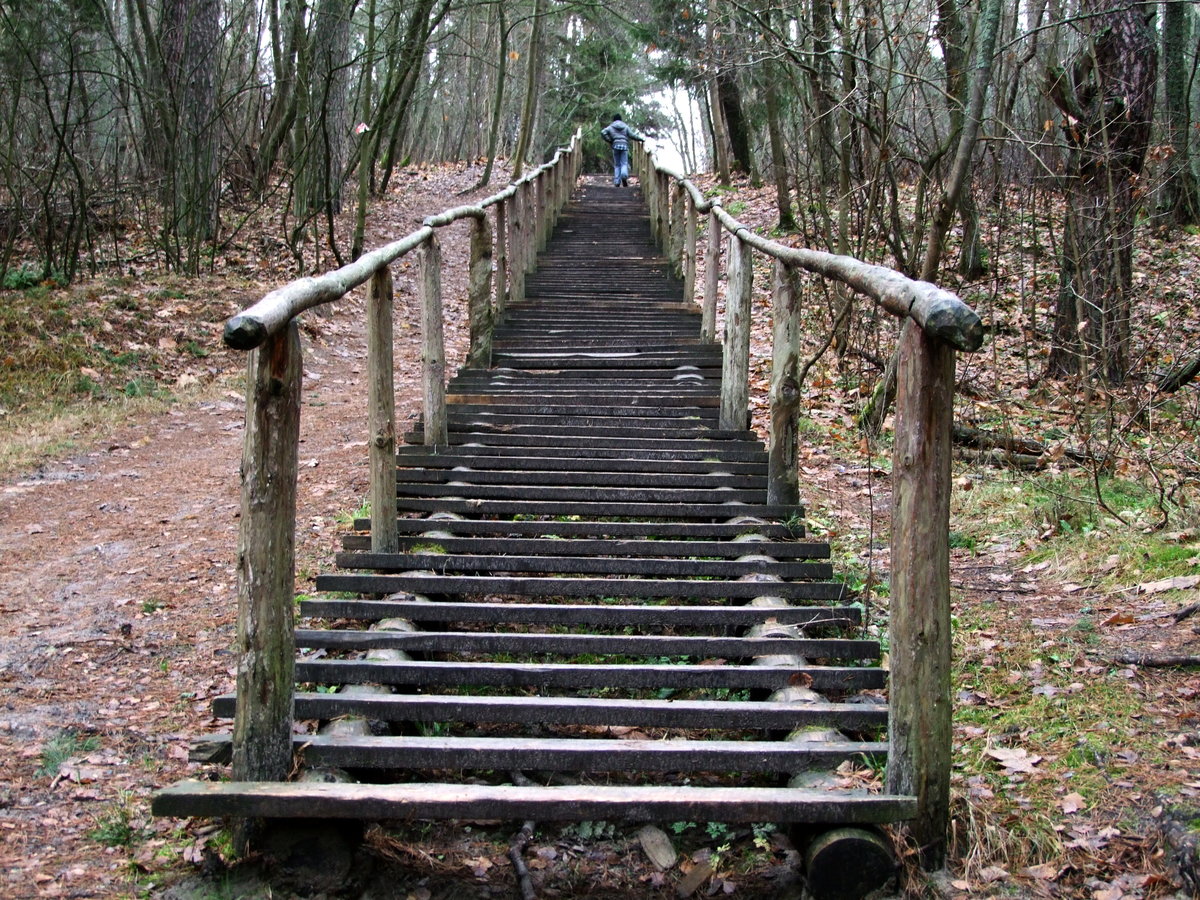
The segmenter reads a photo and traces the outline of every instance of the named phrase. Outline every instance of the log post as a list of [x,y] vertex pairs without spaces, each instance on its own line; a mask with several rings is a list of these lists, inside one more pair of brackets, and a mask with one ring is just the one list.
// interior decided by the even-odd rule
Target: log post
[[671,258],[671,176],[664,172],[654,173],[659,181],[658,192],[654,193],[657,201],[659,222],[659,246],[666,257]]
[[530,181],[526,181],[521,188],[524,192],[523,205],[523,212],[524,216],[522,258],[524,273],[529,274],[535,270],[539,223],[540,219],[538,191],[536,185]]
[[891,672],[890,682],[889,751],[886,780],[888,793],[916,795],[917,815],[909,824],[910,835],[921,851],[922,865],[933,870],[944,865],[949,817],[949,784],[951,757],[951,718],[950,675],[951,637],[948,534],[951,475],[951,427],[953,411],[954,350],[950,345],[931,338],[911,319],[904,323],[900,339],[893,467],[893,502],[889,620]]
[[697,236],[698,214],[694,199],[686,191],[686,218],[683,249],[684,258],[683,267],[684,293],[685,300],[689,303],[694,301],[697,261]]
[[547,186],[545,177],[539,175],[534,178],[534,185],[536,193],[536,226],[534,230],[536,240],[532,247],[531,260],[540,252],[545,249],[548,232],[547,228],[549,199],[547,195]]
[[731,234],[728,246],[727,287],[719,428],[729,430],[742,430],[748,427],[749,397],[749,354],[751,325],[752,253],[750,246],[736,234]]
[[558,201],[558,182],[556,177],[557,169],[553,168],[544,172],[539,178],[540,182],[544,184],[545,204],[545,214],[542,229],[542,234],[539,249],[544,250],[557,219]]
[[524,208],[522,190],[519,186],[515,191],[509,203],[510,209],[507,211],[509,264],[509,303],[520,303],[524,298],[524,289],[525,277],[523,256]]
[[294,634],[295,526],[302,363],[298,327],[294,320],[248,355],[247,410],[241,469],[241,515],[238,556],[237,699],[233,735],[233,779],[241,781],[286,781],[292,767],[292,735],[294,688]]
[[770,392],[770,426],[769,430],[767,504],[794,505],[799,503],[798,476],[798,434],[797,421],[800,403],[798,376],[800,341],[799,306],[794,274],[782,261],[776,260],[774,265],[773,306],[773,344]]
[[421,269],[422,333],[422,373],[424,412],[424,445],[431,446],[448,443],[448,423],[445,396],[445,372],[446,364],[443,323],[443,309],[440,279],[440,248],[436,234],[428,238],[422,248],[420,258]]
[[393,329],[393,282],[389,266],[383,266],[372,275],[368,290],[367,329],[369,388],[368,406],[370,495],[371,507],[371,548],[373,552],[397,552],[398,546],[396,496],[396,446]]
[[708,234],[706,254],[705,290],[702,308],[701,335],[702,341],[713,344],[716,340],[716,317],[720,271],[720,244],[721,224],[714,211],[710,211],[708,218]]
[[469,348],[466,365],[473,368],[488,368],[491,362],[494,315],[492,304],[492,238],[490,224],[486,214],[471,219],[470,254],[468,281]]
[[496,269],[494,291],[494,311],[497,318],[502,315],[508,304],[509,288],[509,252],[508,209],[509,201],[500,201],[496,206],[495,237],[495,251]]
[[670,258],[674,274],[682,279],[684,268],[684,207],[686,190],[681,182],[675,180],[672,187],[670,221]]

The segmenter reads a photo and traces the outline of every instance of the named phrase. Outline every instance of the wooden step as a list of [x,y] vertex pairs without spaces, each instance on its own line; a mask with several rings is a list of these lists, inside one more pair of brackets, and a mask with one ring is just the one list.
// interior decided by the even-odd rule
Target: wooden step
[[546,603],[456,603],[389,599],[306,599],[301,602],[299,611],[302,616],[331,619],[337,618],[372,621],[398,617],[421,623],[494,623],[534,625],[665,628],[687,627],[696,631],[749,627],[770,622],[803,626],[854,626],[861,622],[861,608],[852,606],[805,607],[801,606],[703,606]]
[[844,639],[752,638],[696,636],[449,632],[424,631],[404,632],[340,629],[296,629],[295,644],[299,648],[341,651],[377,649],[396,649],[418,653],[586,656],[595,655],[659,658],[674,656],[706,659],[725,658],[745,659],[774,654],[797,654],[806,658],[872,660],[879,658],[879,645],[876,641]]
[[[841,727],[863,732],[881,727],[880,706],[847,703],[809,704],[745,700],[709,700],[602,697],[506,696],[458,694],[421,694],[361,695],[349,693],[296,692],[294,713],[298,719],[329,720],[350,716],[390,723],[463,723],[664,728],[723,731],[788,731],[802,727]],[[227,694],[213,699],[213,717],[232,719],[235,714],[235,695]]]
[[563,597],[683,598],[719,600],[750,599],[767,594],[791,600],[840,601],[845,593],[844,585],[836,582],[773,582],[708,580],[573,578],[475,576],[442,576],[434,574],[323,574],[316,577],[316,589],[320,591],[342,591],[364,594],[390,594],[400,592],[429,595],[469,595],[536,597]]
[[[855,691],[880,687],[881,670],[858,666],[778,666],[679,664],[637,664],[517,663],[418,661],[391,662],[360,660],[300,659],[296,663],[296,681],[327,685],[361,684],[366,683],[426,688],[431,687],[558,688],[575,690],[604,688],[630,690],[759,690],[772,691],[797,684],[810,685],[814,690]],[[862,715],[873,715],[881,725],[886,720],[886,708],[863,708]]]
[[[761,774],[787,774],[815,766],[833,768],[844,762],[887,753],[885,743],[863,741],[790,743],[781,741],[664,739],[648,740],[569,738],[498,738],[467,735],[448,737],[382,736],[331,736],[319,735],[297,735],[293,745],[308,765],[360,770],[372,769],[415,770],[505,770],[644,773],[656,772],[687,773],[719,772]],[[203,738],[207,753],[224,758],[231,746],[231,735],[222,734]]]
[[453,785],[444,783],[346,784],[183,781],[154,794],[151,807],[153,815],[276,818],[348,818],[366,820],[433,819],[571,821],[709,821],[733,823],[775,822],[818,823],[829,825],[880,823],[911,819],[917,810],[914,797],[849,792],[839,793],[788,788],[576,785],[571,786]]
[[[590,556],[644,558],[696,557],[706,559],[715,557],[735,559],[749,554],[764,555],[778,559],[827,559],[830,553],[828,544],[817,542],[747,541],[687,541],[575,538],[570,540],[511,537],[498,538],[478,537],[444,537],[400,536],[398,541],[401,552],[417,552],[419,548],[453,554],[499,554],[546,557],[555,556]],[[343,537],[343,548],[348,551],[370,551],[370,535],[350,534]]]

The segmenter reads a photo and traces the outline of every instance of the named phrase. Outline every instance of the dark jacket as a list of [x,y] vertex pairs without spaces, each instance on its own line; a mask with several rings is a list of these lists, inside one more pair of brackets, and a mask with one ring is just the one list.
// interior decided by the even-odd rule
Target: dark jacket
[[621,120],[617,118],[608,126],[602,130],[601,134],[604,140],[610,144],[616,150],[628,150],[629,140],[644,141],[644,137]]

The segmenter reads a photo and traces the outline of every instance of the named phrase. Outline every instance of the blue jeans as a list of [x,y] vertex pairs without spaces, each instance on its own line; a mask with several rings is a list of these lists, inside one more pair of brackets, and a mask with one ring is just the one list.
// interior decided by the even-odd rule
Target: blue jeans
[[619,149],[613,148],[613,155],[614,175],[613,182],[614,186],[619,186],[624,179],[628,179],[629,173],[629,153],[628,149]]

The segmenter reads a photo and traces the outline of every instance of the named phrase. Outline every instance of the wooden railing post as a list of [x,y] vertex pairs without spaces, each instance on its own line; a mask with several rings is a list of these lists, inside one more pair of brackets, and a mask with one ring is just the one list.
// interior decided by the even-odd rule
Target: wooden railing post
[[523,232],[525,227],[523,222],[524,210],[522,190],[518,187],[509,202],[509,210],[507,211],[509,263],[509,303],[520,303],[524,298]]
[[395,552],[398,548],[396,495],[396,446],[393,329],[393,282],[389,266],[377,270],[370,280],[368,291],[367,326],[369,391],[368,406],[370,498],[371,504],[371,548],[373,552]]
[[691,303],[694,299],[697,263],[697,236],[698,212],[693,197],[688,193],[685,200],[686,204],[686,219],[683,251],[684,255],[683,273],[685,301]]
[[240,781],[285,781],[293,768],[292,735],[294,687],[294,636],[295,526],[302,361],[297,323],[293,320],[248,355],[247,408],[242,460],[241,514],[238,555],[237,698],[233,735],[232,777]]
[[470,255],[468,283],[469,350],[466,365],[473,368],[487,368],[491,364],[494,315],[492,304],[492,238],[490,225],[486,213],[471,220]]
[[[670,251],[669,256],[675,275],[682,278],[684,267],[684,217],[685,190],[682,184],[676,181],[672,185],[671,200],[670,225]],[[672,181],[668,178],[668,184]]]
[[508,218],[510,201],[501,201],[496,204],[495,235],[495,253],[496,269],[494,287],[494,309],[497,319],[507,307],[509,292],[509,247]]
[[546,178],[540,175],[534,179],[534,186],[536,193],[536,226],[535,230],[536,238],[530,256],[531,268],[537,253],[545,249],[548,232],[547,223],[549,216]]
[[427,239],[421,249],[420,264],[422,315],[422,368],[424,419],[424,445],[429,446],[444,444],[448,441],[448,423],[445,396],[445,353],[440,272],[440,249],[436,233]]
[[751,247],[736,234],[731,234],[728,246],[727,287],[719,428],[739,431],[748,427],[749,392],[749,357],[751,322],[752,270],[753,261]]
[[772,301],[773,317],[773,339],[772,370],[769,397],[770,423],[769,428],[767,504],[794,505],[799,502],[798,477],[798,417],[800,402],[798,375],[800,343],[799,304],[794,275],[782,261],[775,260]]
[[708,217],[708,227],[706,257],[705,290],[702,308],[701,337],[704,342],[711,343],[716,342],[716,317],[720,271],[720,243],[721,225],[716,213],[710,210]]
[[663,172],[657,172],[654,178],[659,181],[658,191],[654,191],[654,199],[658,201],[656,214],[659,218],[659,247],[665,257],[671,258],[671,176]]
[[523,271],[527,274],[532,273],[536,266],[536,256],[540,213],[536,185],[531,181],[525,181],[522,186],[524,193],[522,208],[525,220],[523,226],[523,240],[522,255]]
[[945,859],[949,811],[949,778],[951,769],[952,711],[950,691],[951,631],[948,534],[951,479],[951,428],[953,412],[954,348],[928,335],[910,318],[902,328],[899,353],[893,469],[893,499],[889,625],[891,668],[887,792],[917,796],[917,815],[908,825],[915,844],[922,848],[922,863],[928,868],[940,868]]

